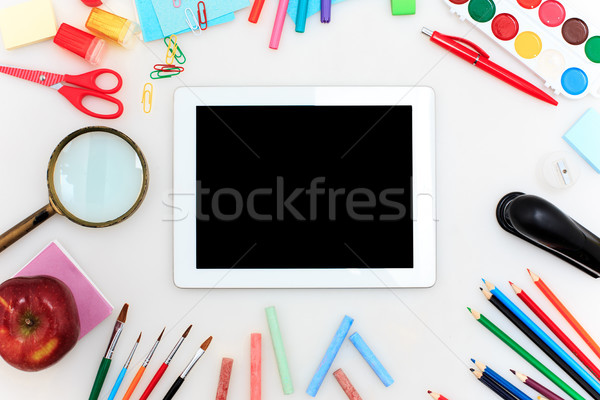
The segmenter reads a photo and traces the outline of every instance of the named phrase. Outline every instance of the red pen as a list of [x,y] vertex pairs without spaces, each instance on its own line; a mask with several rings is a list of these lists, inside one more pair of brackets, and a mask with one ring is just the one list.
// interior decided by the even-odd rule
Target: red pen
[[193,325],[190,325],[179,340],[165,361],[158,370],[145,390],[139,400],[146,400],[150,395],[153,390],[162,377],[176,353],[179,348],[187,336],[191,329]]
[[472,42],[463,38],[445,35],[427,28],[423,28],[422,33],[430,37],[430,40],[456,55],[488,73],[522,91],[530,95],[555,106],[559,103],[556,100],[540,89],[529,82],[489,60],[489,55],[481,48]]

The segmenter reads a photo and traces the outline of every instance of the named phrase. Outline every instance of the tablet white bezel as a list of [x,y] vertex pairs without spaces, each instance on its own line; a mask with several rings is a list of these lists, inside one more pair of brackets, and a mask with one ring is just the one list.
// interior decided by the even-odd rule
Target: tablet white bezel
[[[173,190],[169,205],[173,209],[174,253],[174,283],[181,288],[323,288],[428,287],[434,284],[436,276],[436,228],[435,165],[435,103],[433,90],[425,87],[292,87],[185,87],[177,89],[174,96],[174,159]],[[274,269],[226,269],[196,269],[196,225],[195,221],[196,205],[195,193],[196,183],[195,152],[196,146],[196,106],[218,106],[220,105],[411,105],[413,112],[413,168],[412,197],[414,248],[414,268],[346,268]]]

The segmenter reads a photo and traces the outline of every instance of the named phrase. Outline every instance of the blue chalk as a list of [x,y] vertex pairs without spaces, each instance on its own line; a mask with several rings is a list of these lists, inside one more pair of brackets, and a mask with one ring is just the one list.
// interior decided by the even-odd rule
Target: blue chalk
[[562,138],[583,158],[593,167],[596,172],[600,173],[600,114],[593,109],[591,107],[569,130]]
[[351,317],[345,316],[332,341],[328,348],[324,357],[321,362],[308,387],[306,393],[313,397],[315,397],[336,356],[341,346],[347,335],[354,320]]
[[385,386],[387,387],[391,385],[394,381],[394,380],[380,362],[362,338],[358,333],[353,333],[349,338],[354,345]]

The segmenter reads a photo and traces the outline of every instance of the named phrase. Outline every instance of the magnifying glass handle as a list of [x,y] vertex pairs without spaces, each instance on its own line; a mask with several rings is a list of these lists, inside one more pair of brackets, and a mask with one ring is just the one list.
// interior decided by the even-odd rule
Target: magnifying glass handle
[[56,210],[49,203],[31,215],[0,236],[0,253],[23,236],[32,230],[52,216],[56,214]]

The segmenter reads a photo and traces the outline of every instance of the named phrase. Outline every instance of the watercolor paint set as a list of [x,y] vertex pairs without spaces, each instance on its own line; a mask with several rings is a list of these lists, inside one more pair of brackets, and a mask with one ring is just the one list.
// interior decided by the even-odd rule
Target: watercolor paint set
[[573,99],[581,98],[589,94],[600,97],[600,31],[590,24],[589,18],[579,15],[561,0],[444,0],[449,6],[452,12],[469,21],[545,80],[546,86],[554,90],[555,94],[560,94]]

